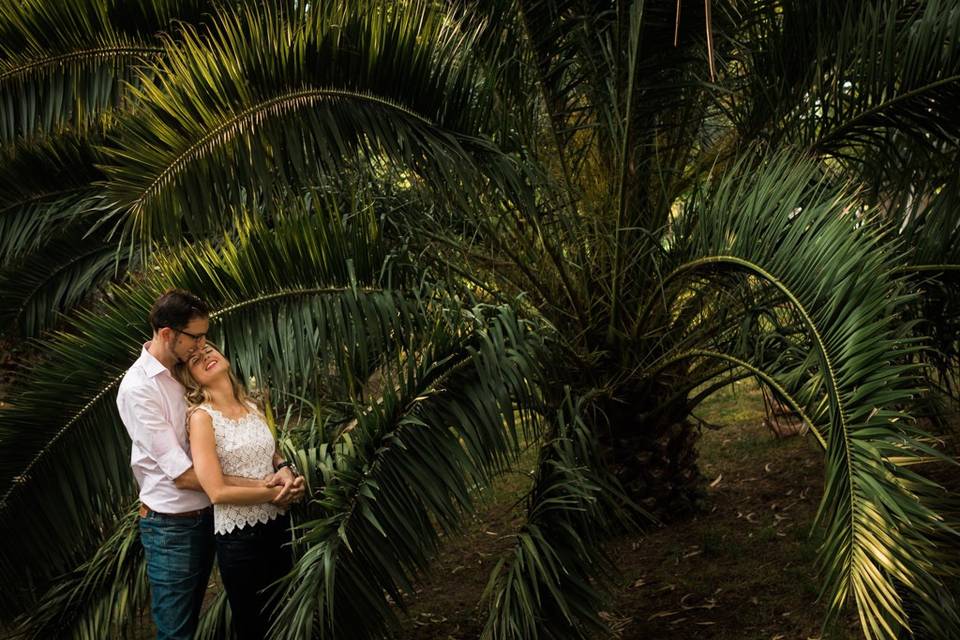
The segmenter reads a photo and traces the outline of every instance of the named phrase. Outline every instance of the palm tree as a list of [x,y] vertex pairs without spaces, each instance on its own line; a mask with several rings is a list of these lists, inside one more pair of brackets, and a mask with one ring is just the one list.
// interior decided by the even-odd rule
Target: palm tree
[[[868,638],[893,638],[906,627],[950,638],[960,630],[960,614],[949,584],[958,576],[955,521],[940,508],[946,492],[914,471],[916,464],[942,458],[906,413],[920,393],[922,342],[903,319],[915,301],[914,264],[950,265],[933,243],[938,228],[957,233],[944,205],[948,172],[931,170],[956,154],[958,69],[954,43],[960,9],[954,1],[675,3],[489,0],[479,3],[236,3],[151,35],[173,15],[194,16],[190,3],[158,2],[126,30],[114,26],[119,3],[91,0],[75,11],[28,2],[0,14],[2,33],[38,34],[2,51],[7,154],[1,183],[39,196],[5,212],[45,229],[60,216],[105,242],[98,250],[133,260],[131,276],[38,343],[44,360],[22,376],[0,419],[3,540],[4,616],[32,611],[20,620],[24,634],[112,635],[128,629],[146,592],[130,505],[134,494],[112,396],[116,381],[144,338],[141,320],[154,294],[173,283],[199,291],[213,303],[220,338],[243,374],[269,386],[286,445],[307,471],[313,501],[299,514],[298,561],[279,606],[278,636],[375,637],[386,630],[439,544],[471,508],[471,490],[509,468],[524,440],[540,443],[538,469],[516,545],[491,574],[488,638],[583,637],[602,625],[603,532],[642,517],[642,506],[666,515],[697,502],[694,431],[686,418],[699,401],[734,380],[754,376],[800,416],[825,451],[826,488],[817,521],[823,588],[832,616],[852,601]],[[209,610],[203,631],[213,637],[227,622],[223,602]],[[39,243],[31,232],[9,250],[18,260]],[[26,259],[11,266],[7,283],[38,268]],[[907,186],[914,195],[909,218],[893,198]],[[153,45],[126,45],[130,33],[149,33]],[[51,82],[89,100],[40,91]],[[61,181],[75,190],[68,202],[54,195]],[[74,287],[58,300],[78,302],[87,291]],[[30,163],[79,169],[32,172]],[[899,227],[917,230],[898,243]]]
[[122,114],[134,108],[130,91],[150,75],[138,75],[163,53],[159,33],[176,19],[198,21],[209,7],[208,1],[158,1],[150,3],[91,2],[86,3],[7,2],[0,10],[0,99],[4,116],[0,125],[0,260],[0,321],[4,335],[33,338],[56,323],[57,315],[88,299],[91,292],[126,266],[126,257],[117,261],[116,243],[90,231],[104,210],[96,183],[104,177],[96,165],[103,160],[97,148]]

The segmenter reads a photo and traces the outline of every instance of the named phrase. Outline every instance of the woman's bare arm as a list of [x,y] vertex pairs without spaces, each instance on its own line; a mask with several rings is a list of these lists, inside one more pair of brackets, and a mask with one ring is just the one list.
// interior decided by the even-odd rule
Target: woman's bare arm
[[[197,491],[204,491],[198,479],[194,466],[185,471],[173,481],[178,488]],[[224,476],[224,482],[228,485],[247,487],[257,487],[266,486],[266,480],[227,475],[228,476]]]
[[189,418],[189,435],[195,474],[202,489],[214,504],[255,504],[273,501],[280,493],[280,488],[263,486],[262,481],[252,481],[260,486],[238,486],[228,483],[225,478],[217,455],[212,420],[205,411],[197,410]]

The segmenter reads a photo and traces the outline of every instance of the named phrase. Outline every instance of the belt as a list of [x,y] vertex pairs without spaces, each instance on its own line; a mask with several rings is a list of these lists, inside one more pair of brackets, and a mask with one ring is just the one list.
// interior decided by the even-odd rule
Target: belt
[[180,518],[196,517],[202,515],[212,508],[208,506],[200,509],[177,513],[165,513],[157,512],[141,502],[138,513],[141,518],[145,517],[151,513],[162,516]]

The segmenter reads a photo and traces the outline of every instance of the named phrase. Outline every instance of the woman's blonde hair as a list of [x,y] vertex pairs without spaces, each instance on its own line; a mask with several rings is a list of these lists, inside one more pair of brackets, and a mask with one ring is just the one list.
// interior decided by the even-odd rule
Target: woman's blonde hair
[[[188,409],[192,409],[210,400],[208,393],[196,380],[192,375],[186,363],[178,362],[175,366],[173,372],[174,378],[184,386],[186,400],[188,404]],[[231,369],[228,368],[228,374],[235,399],[242,404],[246,405],[252,401],[244,385],[240,382]],[[221,355],[225,357],[221,349],[209,341],[205,344]]]

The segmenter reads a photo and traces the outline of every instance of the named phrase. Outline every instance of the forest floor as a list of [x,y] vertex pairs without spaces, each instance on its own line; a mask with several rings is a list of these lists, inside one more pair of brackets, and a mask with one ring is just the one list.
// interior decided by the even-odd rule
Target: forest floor
[[[823,488],[823,455],[811,435],[777,439],[762,423],[764,412],[762,398],[754,383],[745,382],[714,395],[695,412],[702,419],[723,428],[705,429],[699,445],[700,467],[708,482],[706,508],[696,516],[664,526],[651,526],[643,533],[616,536],[606,549],[620,572],[614,577],[612,597],[603,615],[617,638],[656,640],[849,640],[862,637],[854,613],[844,614],[828,632],[820,630],[827,606],[819,600],[815,563],[817,543],[809,534]],[[500,480],[465,530],[445,543],[435,564],[409,601],[397,638],[401,640],[473,640],[479,637],[486,617],[486,606],[478,606],[490,571],[512,542],[511,535],[522,522],[523,497],[530,485],[534,456],[532,450],[524,459],[519,471]]]

